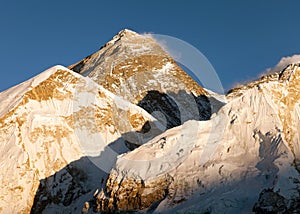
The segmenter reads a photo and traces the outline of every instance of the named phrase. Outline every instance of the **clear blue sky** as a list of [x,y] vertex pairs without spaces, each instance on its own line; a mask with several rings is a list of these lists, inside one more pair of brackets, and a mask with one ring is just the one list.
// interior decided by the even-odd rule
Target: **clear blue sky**
[[69,65],[96,51],[121,29],[127,28],[140,32],[150,32],[169,35],[182,39],[199,49],[211,62],[218,74],[225,88],[228,89],[236,83],[255,78],[267,68],[275,65],[281,57],[300,53],[300,1],[265,0],[233,1],[169,0],[135,1],[131,0],[123,1],[81,1],[73,0],[29,1],[3,0],[0,7],[0,63],[1,67],[0,92],[25,80],[56,64]]

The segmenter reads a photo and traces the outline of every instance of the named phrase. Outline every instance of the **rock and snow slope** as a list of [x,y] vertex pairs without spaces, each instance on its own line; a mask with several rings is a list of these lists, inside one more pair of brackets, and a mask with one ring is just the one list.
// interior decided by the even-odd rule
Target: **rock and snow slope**
[[[299,64],[288,66],[282,73],[265,77],[260,80],[243,87],[234,90],[228,95],[229,101],[210,121],[189,121],[158,136],[146,144],[129,153],[122,155],[118,158],[115,169],[111,170],[104,195],[101,191],[94,202],[100,210],[135,210],[148,209],[164,213],[195,213],[248,213],[254,211],[258,213],[274,212],[275,213],[300,212],[299,182],[300,135],[300,71]],[[101,203],[108,205],[103,207]]]
[[178,66],[172,57],[149,35],[141,35],[126,29],[121,31],[110,41],[97,52],[69,67],[72,70],[90,78],[110,91],[135,104],[137,104],[146,110],[151,114],[158,111],[164,115],[156,119],[165,120],[161,122],[166,124],[166,129],[179,125],[190,119],[203,120],[209,119],[211,114],[211,106],[208,97],[208,93]]
[[121,31],[110,41],[97,52],[91,55],[79,62],[69,67],[72,70],[90,78],[110,91],[125,98],[125,99],[137,104],[146,96],[147,92],[155,90],[164,93],[171,92],[176,93],[181,90],[185,90],[188,94],[192,92],[196,96],[207,94],[205,90],[200,86],[178,66],[172,57],[152,38],[148,35],[141,35],[126,29]]
[[[96,156],[105,150],[107,144],[114,142],[124,133],[140,130],[147,121],[155,121],[155,119],[144,110],[120,98],[88,79],[62,66],[56,66],[15,87],[0,93],[1,106],[0,115],[0,165],[1,169],[0,180],[1,189],[0,202],[0,213],[26,213],[30,212],[40,180],[52,176],[55,172],[61,171],[56,179],[63,178],[69,183],[64,187],[66,192],[70,191],[68,195],[69,199],[64,199],[65,195],[60,198],[57,196],[65,192],[49,193],[51,197],[41,194],[44,200],[43,207],[55,201],[59,203],[63,201],[69,204],[70,198],[74,200],[81,195],[94,188],[96,184],[85,182],[88,186],[80,186],[81,189],[85,188],[85,192],[78,193],[79,190],[69,189],[75,187],[71,185],[79,174],[74,173],[77,169],[70,167],[64,168],[73,161],[77,160],[84,156]],[[108,172],[113,163],[105,163],[103,170]],[[126,147],[121,142],[118,149],[126,152]],[[110,159],[115,159],[118,154],[114,154]],[[101,175],[96,175],[99,180]],[[84,166],[79,170],[84,170]]]

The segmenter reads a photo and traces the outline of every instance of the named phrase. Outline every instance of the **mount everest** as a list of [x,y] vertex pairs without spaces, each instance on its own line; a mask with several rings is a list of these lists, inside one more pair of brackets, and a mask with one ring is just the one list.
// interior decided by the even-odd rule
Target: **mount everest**
[[226,101],[220,100],[220,96],[199,86],[154,39],[146,35],[141,35],[129,30],[123,30],[97,52],[68,67],[56,66],[19,85],[0,93],[0,146],[1,182],[0,213],[114,213],[118,212],[189,213],[300,213],[299,139],[300,118],[300,69],[297,63],[291,64],[279,71],[265,76],[258,80],[231,90],[226,96]]

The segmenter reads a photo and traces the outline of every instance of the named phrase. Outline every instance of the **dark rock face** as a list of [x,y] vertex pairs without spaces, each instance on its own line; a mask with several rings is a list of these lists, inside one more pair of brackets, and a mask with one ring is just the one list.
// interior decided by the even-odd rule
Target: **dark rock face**
[[[37,191],[35,194],[34,202],[30,212],[31,214],[41,213],[45,210],[47,206],[52,204],[61,206],[63,208],[70,206],[72,203],[82,196],[95,189],[100,183],[100,179],[98,182],[98,177],[105,177],[106,174],[94,165],[87,157],[84,157],[79,160],[71,163],[53,175],[42,180],[41,180]],[[88,210],[89,206],[85,203],[85,209]],[[96,179],[96,175],[98,175]]]
[[158,91],[153,90],[148,92],[147,95],[137,104],[151,114],[155,112],[160,112],[164,118],[160,118],[157,116],[157,120],[165,120],[164,122],[166,125],[166,130],[174,127],[180,125],[188,120],[194,119],[195,120],[208,120],[211,115],[211,109],[209,99],[205,96],[201,96],[197,97],[192,94],[189,94],[184,91],[179,91],[177,94],[173,93],[165,94]]
[[268,213],[286,213],[288,209],[287,206],[287,202],[284,197],[270,189],[265,189],[267,190],[264,190],[260,193],[258,202],[255,205],[253,209],[254,212],[259,214]]
[[267,214],[288,213],[299,213],[300,211],[300,199],[294,199],[290,200],[290,201],[286,199],[278,193],[273,191],[272,189],[265,189],[260,193],[258,201],[253,207],[253,211],[258,214],[264,214],[269,213]]

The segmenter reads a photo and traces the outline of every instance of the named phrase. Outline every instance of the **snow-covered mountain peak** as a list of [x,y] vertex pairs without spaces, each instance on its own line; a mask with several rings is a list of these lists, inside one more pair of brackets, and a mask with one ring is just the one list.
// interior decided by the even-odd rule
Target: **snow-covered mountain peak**
[[[0,164],[1,168],[0,181],[1,194],[0,207],[0,212],[7,213],[29,213],[32,208],[39,212],[60,197],[60,201],[66,204],[70,204],[81,195],[87,194],[96,187],[94,179],[106,174],[91,175],[91,161],[85,160],[79,171],[76,164],[69,168],[70,163],[84,157],[93,157],[96,161],[100,154],[110,156],[110,159],[97,166],[108,173],[119,153],[128,151],[121,135],[141,131],[145,123],[155,122],[154,118],[143,109],[111,93],[88,78],[82,76],[62,66],[54,66],[29,80],[14,87],[0,94],[1,106],[0,129]],[[35,193],[43,185],[42,180],[52,176],[57,172],[61,172],[52,180],[46,180],[47,188],[52,185],[57,186],[56,181],[64,194],[61,198],[56,190],[40,193]],[[84,185],[77,181],[79,175],[87,179]],[[117,147],[116,151],[106,148],[111,142]],[[41,195],[42,204],[34,204],[34,197],[39,198]]]
[[262,76],[257,80],[248,83],[231,89],[226,96],[229,99],[240,96],[241,95],[246,91],[254,87],[260,89],[262,85],[267,85],[265,84],[270,83],[269,86],[276,84],[283,83],[291,85],[289,82],[295,79],[299,79],[300,77],[300,64],[298,63],[293,63],[288,65],[281,70],[277,72],[269,74],[266,74]]
[[[109,42],[97,52],[80,61],[69,67],[72,70],[90,78],[107,89],[118,94],[135,103],[141,100],[146,91],[155,90],[162,92],[173,91],[175,92],[181,89],[190,91],[196,95],[205,94],[205,90],[200,86],[176,64],[174,60],[155,40],[148,36],[138,34],[132,31],[126,29],[121,31]],[[136,90],[132,90],[137,87],[144,91],[140,91],[139,95],[136,94]],[[132,85],[128,85],[129,81],[131,81]],[[124,40],[120,39],[124,36]]]
[[289,81],[295,78],[300,78],[300,62],[298,63],[289,64],[285,69],[283,69],[279,74],[279,80],[284,81]]
[[135,37],[142,36],[137,33],[131,30],[127,29],[124,29],[122,30],[115,35],[112,39],[103,46],[99,49],[101,50],[103,48],[104,48],[108,46],[110,46],[125,40],[129,40],[133,37]]
[[141,35],[128,30],[123,30],[110,42],[95,53],[68,68],[90,78],[97,83],[113,93],[143,108],[150,113],[159,112],[167,127],[166,128],[177,126],[190,119],[209,119],[211,115],[211,104],[208,99],[208,93],[182,69],[168,53],[152,38],[146,35]]
[[52,75],[54,75],[60,71],[63,71],[60,76],[59,78],[63,79],[62,76],[66,76],[70,74],[76,78],[81,77],[81,76],[65,67],[60,65],[57,65],[52,67],[32,78],[26,81],[7,90],[0,93],[0,98],[2,107],[0,111],[0,117],[1,117],[13,108],[20,102],[21,102],[24,96],[28,91],[33,90],[33,88],[37,86],[42,82],[46,80]]
[[138,36],[139,34],[131,30],[128,29],[124,29],[120,31],[115,37],[120,37],[118,38],[127,37]]

